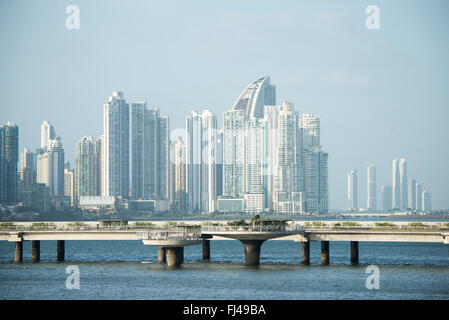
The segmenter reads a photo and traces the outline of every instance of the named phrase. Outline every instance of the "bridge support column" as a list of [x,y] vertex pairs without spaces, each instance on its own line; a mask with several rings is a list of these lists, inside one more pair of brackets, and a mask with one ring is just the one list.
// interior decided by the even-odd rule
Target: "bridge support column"
[[204,239],[202,242],[202,248],[203,258],[201,259],[208,261],[210,260],[210,240],[208,240]]
[[65,241],[63,240],[57,240],[57,261],[60,262],[64,261],[65,251]]
[[32,262],[34,262],[35,263],[40,261],[40,241],[38,240],[32,240]]
[[302,254],[301,263],[305,265],[309,265],[310,263],[310,242],[308,241],[304,242],[302,242]]
[[23,243],[22,241],[18,241],[16,242],[15,243],[15,249],[14,262],[17,263],[21,263],[23,260]]
[[179,247],[178,250],[179,248],[179,252],[180,264],[183,264],[184,260],[184,247]]
[[321,241],[321,264],[324,265],[329,265],[329,241]]
[[182,260],[181,255],[182,253],[179,247],[166,247],[166,254],[167,266],[170,267],[176,267],[180,265]]
[[358,245],[358,241],[350,241],[350,255],[351,253],[350,259],[351,265],[357,265],[359,262],[359,254]]
[[165,264],[166,262],[166,248],[164,247],[158,247],[158,263]]
[[240,240],[244,246],[245,254],[246,265],[249,266],[258,266],[260,261],[260,252],[261,246],[265,240]]

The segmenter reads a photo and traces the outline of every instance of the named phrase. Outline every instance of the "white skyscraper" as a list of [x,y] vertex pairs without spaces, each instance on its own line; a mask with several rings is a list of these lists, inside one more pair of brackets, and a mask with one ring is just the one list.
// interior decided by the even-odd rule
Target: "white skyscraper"
[[422,211],[423,206],[422,205],[422,197],[423,189],[421,184],[417,183],[416,184],[416,197],[415,195],[416,201],[416,210],[418,211]]
[[408,208],[412,209],[410,210],[415,210],[416,208],[416,181],[414,178],[410,178],[408,182]]
[[64,151],[60,137],[56,137],[55,139],[49,141],[48,146],[48,185],[50,188],[50,194],[54,196],[64,196],[64,166],[65,162],[64,157]]
[[377,210],[377,206],[376,185],[376,168],[373,164],[369,164],[367,168],[367,209],[370,211],[375,211]]
[[170,171],[170,201],[172,210],[181,212],[186,210],[186,146],[182,139],[182,137],[178,137],[177,142],[170,145],[170,166],[169,164]]
[[50,140],[53,140],[56,136],[54,128],[48,121],[43,121],[42,125],[41,126],[41,148],[45,151],[49,150],[48,149],[48,145]]
[[186,144],[186,180],[187,206],[189,211],[208,212],[213,212],[216,208],[216,193],[217,189],[216,184],[216,165],[217,123],[216,118],[209,110],[205,110],[202,114],[192,111],[190,115],[186,118],[186,129],[187,133]]
[[399,160],[394,158],[393,162],[392,175],[393,180],[392,183],[392,204],[393,208],[391,209],[400,209],[401,207],[401,188],[400,177],[399,164]]
[[327,213],[329,204],[328,177],[328,153],[321,151],[320,138],[320,120],[319,116],[311,114],[301,114],[299,127],[300,131],[298,134],[301,138],[300,144],[301,148],[300,158],[302,163],[302,168],[299,170],[303,172],[299,176],[299,180],[303,180],[303,189],[305,206],[304,211],[308,212]]
[[104,156],[103,179],[102,187],[103,189],[102,195],[107,196],[121,196],[127,198],[129,197],[129,186],[130,188],[129,178],[129,105],[126,103],[122,92],[114,92],[109,98],[108,103],[104,104]]
[[431,209],[431,200],[430,193],[427,191],[425,189],[422,193],[422,210],[425,211],[430,211]]
[[407,164],[405,159],[401,158],[399,163],[400,181],[400,195],[401,199],[400,204],[400,208],[405,211],[408,207],[408,189],[407,182],[408,184],[407,175]]
[[358,207],[357,186],[357,171],[355,170],[351,170],[348,174],[348,206],[349,210],[354,211],[358,211]]
[[223,121],[223,196],[233,198],[243,198],[245,190],[244,172],[245,160],[245,114],[243,110],[232,110],[230,111],[224,112]]

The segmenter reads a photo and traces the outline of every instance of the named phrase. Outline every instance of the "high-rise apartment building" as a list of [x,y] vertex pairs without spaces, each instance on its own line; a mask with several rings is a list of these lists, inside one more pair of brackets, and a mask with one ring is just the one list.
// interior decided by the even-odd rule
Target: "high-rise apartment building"
[[392,185],[392,209],[400,209],[401,207],[401,182],[400,178],[399,161],[398,159],[394,159],[392,165],[392,180],[393,178]]
[[244,174],[245,166],[245,114],[244,110],[232,110],[223,113],[223,196],[231,198],[243,198],[245,191],[245,178]]
[[431,209],[431,200],[430,193],[427,191],[425,189],[422,193],[422,210],[425,211],[430,211]]
[[96,139],[89,136],[83,136],[78,142],[76,147],[75,170],[75,198],[74,202],[78,203],[80,197],[89,196],[98,196],[98,186],[99,182],[98,177],[98,173],[99,165],[98,167],[99,157]]
[[382,185],[382,205],[383,211],[388,212],[386,211],[391,211],[393,207],[392,200],[392,189],[391,185]]
[[172,210],[182,212],[186,210],[186,146],[182,139],[182,137],[178,137],[176,143],[170,145],[170,166],[169,164],[170,172],[170,201]]
[[349,210],[354,211],[358,211],[358,203],[357,182],[357,170],[350,170],[348,174],[348,206]]
[[416,184],[416,197],[415,195],[416,201],[416,210],[418,211],[422,211],[423,207],[422,202],[422,198],[423,188],[421,184],[417,183]]
[[56,137],[55,139],[49,141],[47,155],[48,153],[48,169],[47,171],[48,175],[47,184],[50,188],[50,194],[53,196],[64,196],[64,167],[65,163],[64,158],[64,151],[62,143],[60,137]]
[[370,211],[375,211],[377,210],[377,206],[376,185],[376,168],[373,164],[369,164],[367,168],[367,210]]
[[400,183],[400,209],[405,210],[408,208],[408,187],[407,182],[408,184],[407,173],[407,163],[405,159],[401,158],[399,162]]
[[217,121],[215,116],[209,110],[205,110],[200,114],[194,111],[186,118],[186,182],[187,204],[187,210],[191,212],[212,212],[216,210],[217,184],[217,134]]
[[132,198],[146,200],[168,200],[169,196],[169,121],[168,117],[160,115],[159,108],[147,108],[147,102],[132,103],[132,136],[131,140],[132,152]]
[[19,196],[18,193],[18,177],[17,173],[19,156],[18,153],[18,147],[19,131],[18,126],[11,122],[7,122],[7,124],[0,127],[0,203],[13,203],[17,202]]
[[122,92],[115,91],[109,98],[108,101],[104,106],[104,156],[102,180],[102,195],[107,196],[120,196],[128,198],[130,185],[129,180],[129,152],[129,105],[125,100]]
[[414,178],[410,178],[408,182],[408,208],[412,209],[410,210],[415,210],[416,208],[416,181]]
[[48,147],[49,141],[55,139],[56,136],[54,128],[48,121],[44,121],[41,125],[41,148],[44,152],[48,150]]

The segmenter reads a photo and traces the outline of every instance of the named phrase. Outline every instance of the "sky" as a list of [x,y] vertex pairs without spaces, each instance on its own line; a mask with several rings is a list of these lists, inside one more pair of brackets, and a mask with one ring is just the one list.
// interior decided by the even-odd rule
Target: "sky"
[[[381,206],[381,184],[392,184],[392,159],[407,158],[408,176],[416,179],[430,192],[434,209],[449,209],[449,21],[447,17],[449,2],[445,0],[419,1],[409,0],[383,1],[379,0],[261,1],[113,1],[109,0],[83,1],[23,1],[1,0],[0,5],[0,123],[15,122],[19,127],[19,148],[37,149],[40,143],[40,125],[45,119],[54,125],[57,135],[61,137],[67,160],[73,163],[77,141],[84,135],[98,137],[103,131],[103,105],[114,91],[122,91],[128,102],[147,100],[150,107],[159,106],[161,114],[170,116],[171,131],[185,127],[185,116],[192,110],[201,111],[207,108],[214,112],[221,123],[223,112],[230,109],[243,89],[255,79],[268,75],[277,89],[277,104],[289,99],[299,112],[319,114],[321,119],[321,142],[323,149],[329,153],[330,209],[347,209],[347,173],[352,169],[358,170],[359,206],[366,207],[366,166],[372,162],[377,168],[377,207]],[[66,7],[70,5],[78,6],[80,14],[80,29],[67,29]],[[379,29],[366,29],[365,20],[371,15],[365,11],[370,4],[379,7]]]

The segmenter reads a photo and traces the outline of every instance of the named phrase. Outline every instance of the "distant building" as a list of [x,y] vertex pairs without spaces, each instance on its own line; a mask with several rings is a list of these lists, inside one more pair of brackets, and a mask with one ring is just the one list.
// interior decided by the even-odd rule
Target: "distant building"
[[48,147],[50,140],[52,140],[56,138],[55,130],[53,126],[47,121],[43,121],[42,125],[41,126],[41,148],[44,152],[48,151]]
[[125,198],[129,198],[130,179],[129,168],[130,170],[129,141],[129,105],[125,100],[122,92],[116,91],[110,96],[108,101],[104,106],[104,160],[103,164],[102,185],[103,191],[100,193],[104,196],[121,196]]
[[100,184],[98,172],[99,168],[98,164],[100,155],[98,153],[97,142],[93,137],[85,136],[78,141],[76,148],[75,169],[75,190],[74,194],[75,198],[74,202],[78,204],[78,199],[82,196],[99,196],[99,184]]
[[66,167],[65,169],[64,167],[64,194],[66,197],[70,197],[70,201],[73,206],[75,203],[75,176],[74,171],[75,170],[71,171]]
[[430,211],[431,209],[431,200],[430,193],[427,191],[425,189],[422,193],[422,210],[425,211]]
[[410,178],[408,182],[408,208],[412,209],[410,210],[415,210],[416,208],[416,181],[414,178]]
[[19,196],[18,193],[18,157],[19,159],[18,150],[19,131],[18,126],[9,121],[6,125],[0,126],[0,203],[13,203],[17,202]]
[[399,160],[394,158],[393,162],[392,175],[393,180],[392,183],[392,209],[400,209],[401,207],[401,188],[400,177],[399,164]]
[[416,183],[416,210],[418,211],[422,211],[423,209],[423,205],[422,201],[423,197],[422,198],[423,190],[422,185],[418,183]]
[[393,207],[392,202],[392,189],[391,185],[382,185],[382,205],[383,211],[391,211]]
[[217,121],[215,116],[210,110],[205,110],[200,114],[194,111],[186,118],[186,179],[187,209],[191,212],[212,212],[216,210],[217,188],[217,167],[216,163],[217,143]]
[[357,184],[357,171],[355,170],[351,170],[348,174],[348,206],[349,210],[354,211],[358,211],[358,205]]
[[158,108],[154,108],[148,109],[145,101],[132,104],[132,136],[131,140],[132,156],[132,198],[135,199],[152,200],[150,199],[168,200],[169,196],[169,120],[167,116],[161,116]]
[[182,139],[182,137],[178,137],[177,142],[170,146],[170,201],[172,210],[181,212],[186,210],[186,146]]
[[51,207],[50,188],[44,184],[40,183],[36,183],[34,184],[25,186],[22,192],[22,205],[25,207],[37,210],[41,212],[48,212]]
[[373,164],[369,164],[367,168],[367,210],[370,211],[376,211],[377,209],[377,205],[376,184],[376,168]]
[[405,159],[401,158],[399,163],[400,181],[400,208],[405,211],[408,207],[408,189],[407,182],[408,184],[407,173],[407,163]]

